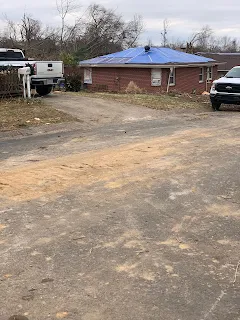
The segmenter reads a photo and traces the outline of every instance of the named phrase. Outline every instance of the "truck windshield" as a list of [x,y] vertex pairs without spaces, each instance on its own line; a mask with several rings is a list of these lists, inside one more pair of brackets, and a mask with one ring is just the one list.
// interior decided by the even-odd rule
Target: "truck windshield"
[[224,76],[227,78],[240,78],[240,67],[236,67],[232,69]]
[[22,59],[24,58],[21,52],[7,51],[5,52],[0,52],[0,60],[13,60]]

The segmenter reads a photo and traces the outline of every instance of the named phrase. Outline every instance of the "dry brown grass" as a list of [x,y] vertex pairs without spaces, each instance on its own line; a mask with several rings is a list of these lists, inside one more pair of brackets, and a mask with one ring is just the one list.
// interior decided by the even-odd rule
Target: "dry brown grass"
[[161,94],[157,95],[151,94],[134,94],[120,93],[122,94],[114,93],[93,93],[87,92],[81,91],[83,92],[77,93],[89,97],[106,99],[128,103],[136,105],[145,106],[150,108],[162,110],[185,109],[198,109],[201,111],[211,110],[211,108],[208,96],[203,96],[184,94]]
[[44,124],[49,124],[67,122],[74,121],[78,121],[77,119],[63,112],[57,110],[44,104],[41,99],[24,100],[22,99],[7,99],[5,100],[0,100],[0,131],[5,131],[17,129],[26,127],[43,125]]
[[142,93],[142,89],[141,89],[137,86],[135,82],[131,81],[130,81],[125,91],[128,94],[138,94]]

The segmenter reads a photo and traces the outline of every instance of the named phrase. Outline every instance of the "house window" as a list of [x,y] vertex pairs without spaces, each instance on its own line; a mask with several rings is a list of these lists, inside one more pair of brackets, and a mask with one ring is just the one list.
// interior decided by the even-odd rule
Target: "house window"
[[88,84],[92,84],[92,68],[84,68],[84,83]]
[[212,67],[208,67],[207,70],[207,78],[208,82],[210,80],[212,80],[212,76],[213,72]]
[[175,80],[175,68],[170,68],[169,80],[169,84],[170,86],[174,86],[176,81]]
[[202,67],[200,68],[199,79],[199,83],[203,83],[204,81],[204,68]]
[[161,69],[151,69],[151,86],[161,86],[161,82],[162,74]]

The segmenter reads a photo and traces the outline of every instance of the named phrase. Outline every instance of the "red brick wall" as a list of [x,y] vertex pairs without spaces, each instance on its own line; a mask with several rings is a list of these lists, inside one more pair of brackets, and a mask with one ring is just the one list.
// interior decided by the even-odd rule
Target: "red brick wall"
[[[109,91],[118,92],[124,91],[128,85],[130,81],[134,81],[139,87],[147,92],[152,93],[159,93],[167,90],[167,86],[168,80],[169,69],[162,69],[162,85],[159,87],[151,87],[151,69],[146,68],[99,68],[92,68],[92,85],[87,85],[88,89],[93,90],[105,90]],[[197,93],[201,93],[206,90],[206,82],[199,83],[199,77],[200,69],[201,68],[197,67],[187,68],[175,68],[176,76],[176,82],[175,86],[170,86],[170,91],[174,91],[190,93],[194,91]],[[217,67],[213,67],[213,79],[217,79]],[[206,81],[206,68],[204,68],[204,77]],[[208,91],[210,88],[211,84],[208,85]]]
[[[188,68],[176,68],[175,71],[176,77],[176,81],[175,86],[170,86],[170,90],[175,90],[179,92],[181,92],[192,93],[193,91],[199,94],[206,90],[206,85],[207,69],[208,68],[204,67],[204,81],[203,83],[199,83],[199,78],[200,68],[198,67],[190,67]],[[163,69],[165,83],[167,83],[168,76],[169,70],[165,69],[166,70]],[[213,67],[213,80],[217,79],[218,78],[217,73],[217,67]],[[209,91],[211,86],[211,82],[207,86],[207,90]]]
[[[92,89],[96,89],[100,84],[100,88],[105,85],[109,91],[124,91],[128,85],[130,81],[134,81],[140,88],[144,88],[148,91],[152,89],[151,84],[151,69],[131,68],[93,68],[92,71],[92,86],[91,84]],[[87,86],[90,88],[90,85]],[[159,92],[159,86],[158,89]]]

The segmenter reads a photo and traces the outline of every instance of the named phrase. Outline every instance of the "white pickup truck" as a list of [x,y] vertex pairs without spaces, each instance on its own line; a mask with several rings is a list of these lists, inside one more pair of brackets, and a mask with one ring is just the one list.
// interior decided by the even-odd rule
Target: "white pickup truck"
[[19,68],[27,66],[30,66],[32,70],[31,81],[31,87],[36,89],[37,93],[42,96],[50,93],[53,87],[60,82],[65,80],[63,79],[64,70],[63,61],[35,61],[26,59],[22,50],[16,49],[12,49],[0,48],[0,68],[9,66]]
[[222,103],[223,104],[240,104],[240,66],[235,66],[237,67],[232,68],[225,76],[217,80],[213,81],[213,83],[210,92],[210,99],[214,110],[218,111]]

